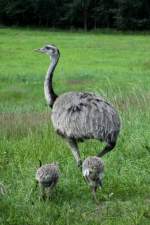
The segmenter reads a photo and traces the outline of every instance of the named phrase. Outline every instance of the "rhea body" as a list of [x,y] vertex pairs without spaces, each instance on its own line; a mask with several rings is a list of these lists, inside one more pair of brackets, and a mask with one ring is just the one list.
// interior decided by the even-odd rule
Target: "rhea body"
[[43,199],[50,197],[51,192],[52,190],[56,185],[58,181],[59,177],[59,169],[58,164],[54,163],[50,163],[52,164],[46,164],[39,167],[36,173],[36,180],[38,183],[41,190],[41,195]]
[[96,139],[102,141],[106,143],[105,148],[97,155],[100,157],[104,155],[115,147],[120,129],[120,121],[119,116],[117,112],[113,106],[100,96],[93,93],[83,92],[68,92],[59,96],[58,97],[54,91],[52,82],[54,71],[58,62],[60,55],[58,48],[52,45],[46,45],[46,46],[36,50],[50,56],[51,62],[46,75],[44,83],[44,88],[45,98],[48,105],[52,108],[51,119],[54,127],[57,133],[66,139],[69,144],[70,148],[77,163],[80,167],[81,163],[82,163],[78,146],[78,142],[87,139]]
[[104,164],[102,160],[98,157],[94,156],[90,156],[84,160],[82,166],[82,173],[86,181],[90,187],[94,198],[97,202],[96,195],[96,191],[98,187],[102,187],[102,182],[104,171]]

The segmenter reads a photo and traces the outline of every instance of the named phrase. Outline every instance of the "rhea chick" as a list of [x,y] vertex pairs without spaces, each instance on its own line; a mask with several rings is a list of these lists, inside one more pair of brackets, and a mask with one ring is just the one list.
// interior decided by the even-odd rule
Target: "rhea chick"
[[36,180],[38,184],[39,182],[39,186],[41,190],[41,194],[43,199],[48,198],[50,197],[52,189],[55,187],[58,181],[60,173],[59,171],[59,167],[57,163],[53,163],[49,164],[46,164],[39,167],[36,173]]
[[98,157],[94,156],[91,156],[87,158],[83,161],[82,168],[82,172],[84,177],[86,181],[89,185],[91,189],[92,193],[93,196],[95,201],[97,202],[96,193],[96,191],[98,187],[102,187],[102,181],[104,170],[104,164],[102,160]]
[[4,185],[5,184],[0,183],[0,197],[6,194],[6,189]]

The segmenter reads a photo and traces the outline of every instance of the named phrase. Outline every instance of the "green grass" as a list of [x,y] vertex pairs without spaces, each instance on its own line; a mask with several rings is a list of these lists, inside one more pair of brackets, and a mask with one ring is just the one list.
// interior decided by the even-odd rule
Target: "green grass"
[[[101,33],[55,32],[38,30],[12,29],[2,28],[0,32],[0,182],[4,184],[7,190],[7,194],[0,197],[0,225],[7,225],[100,225],[150,225],[150,130],[149,126],[150,118],[150,36],[142,34],[123,34],[119,33],[105,34]],[[53,43],[61,49],[61,57],[54,78],[55,91],[59,94],[71,90],[94,91],[104,96],[115,105],[119,112],[122,120],[122,128],[116,149],[104,157],[105,167],[104,188],[96,194],[101,204],[97,206],[93,201],[89,190],[76,166],[75,162],[67,145],[60,137],[56,135],[51,124],[49,110],[45,104],[43,92],[43,79],[49,63],[48,56],[37,54],[32,50],[41,47],[47,43]],[[38,199],[38,191],[34,191],[34,180],[39,158],[44,163],[55,161],[59,162],[61,171],[60,181],[50,201],[43,202]],[[103,145],[96,141],[88,141],[80,145],[82,158],[91,155],[95,155]]]

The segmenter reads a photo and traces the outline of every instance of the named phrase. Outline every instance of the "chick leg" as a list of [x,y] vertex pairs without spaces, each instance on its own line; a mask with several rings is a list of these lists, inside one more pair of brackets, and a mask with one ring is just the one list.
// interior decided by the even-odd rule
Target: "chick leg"
[[45,191],[45,187],[44,189],[43,185],[40,184],[40,199],[41,199],[45,200],[46,196]]
[[94,201],[98,204],[99,203],[97,199],[96,194],[97,187],[95,186],[93,187],[91,187],[92,194]]
[[52,189],[53,189],[55,185],[54,181],[48,189],[47,196],[48,199],[51,199],[52,193]]

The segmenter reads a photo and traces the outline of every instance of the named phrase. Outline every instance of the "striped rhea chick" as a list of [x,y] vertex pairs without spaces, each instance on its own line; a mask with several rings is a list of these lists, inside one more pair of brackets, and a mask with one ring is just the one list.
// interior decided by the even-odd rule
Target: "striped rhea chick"
[[104,170],[104,164],[102,160],[99,157],[95,156],[90,156],[84,160],[82,166],[82,172],[84,177],[86,181],[89,185],[91,189],[94,200],[97,202],[96,193],[96,191],[98,187],[102,187],[102,181]]
[[58,163],[54,163],[42,165],[40,161],[40,166],[37,170],[36,175],[36,180],[39,185],[41,192],[41,196],[43,199],[48,198],[50,198],[52,190],[56,185],[58,181],[60,175]]
[[0,183],[0,197],[6,194],[6,189],[3,183]]

